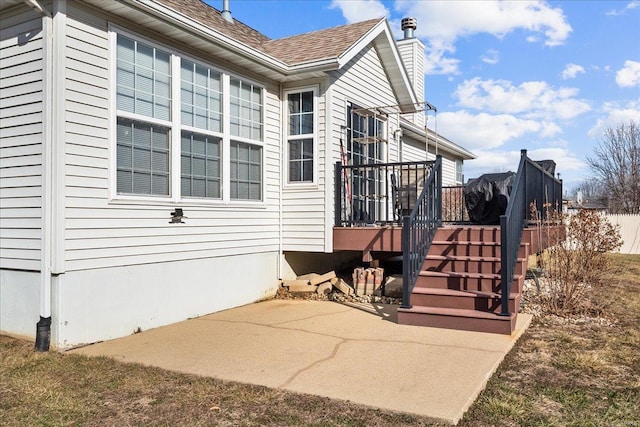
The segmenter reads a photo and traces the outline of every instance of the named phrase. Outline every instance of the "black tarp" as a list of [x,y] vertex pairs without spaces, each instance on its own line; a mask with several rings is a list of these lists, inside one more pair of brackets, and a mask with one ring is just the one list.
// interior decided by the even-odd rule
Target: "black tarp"
[[543,170],[549,173],[550,173],[553,177],[555,173],[556,163],[552,160],[542,160],[540,161],[535,161]]
[[515,176],[514,172],[498,173],[484,174],[477,178],[469,180],[464,188],[465,202],[471,222],[484,225],[493,224],[499,224],[499,217],[505,213],[509,197]]

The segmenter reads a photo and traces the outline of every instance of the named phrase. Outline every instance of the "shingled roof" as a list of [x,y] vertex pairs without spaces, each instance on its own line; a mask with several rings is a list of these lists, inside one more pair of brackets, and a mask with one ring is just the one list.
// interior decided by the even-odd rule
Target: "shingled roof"
[[235,19],[233,23],[228,22],[221,16],[221,12],[200,0],[154,0],[190,18],[217,31],[252,47],[261,50],[261,44],[269,40],[269,38],[263,34]]
[[271,56],[289,65],[293,65],[332,58],[337,58],[375,26],[381,19],[370,20],[278,39],[270,39],[263,34],[235,19],[233,24],[227,21],[221,16],[221,12],[200,0],[155,0],[196,21],[247,45]]
[[325,59],[338,57],[382,20],[374,19],[357,23],[321,30],[279,39],[267,41],[262,45],[265,52],[291,65]]

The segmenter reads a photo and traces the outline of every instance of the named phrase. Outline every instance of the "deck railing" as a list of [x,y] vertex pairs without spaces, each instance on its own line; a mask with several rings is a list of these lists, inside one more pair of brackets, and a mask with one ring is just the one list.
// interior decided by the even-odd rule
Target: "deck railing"
[[501,245],[501,315],[509,317],[509,300],[511,285],[513,281],[515,268],[523,230],[528,220],[530,205],[534,203],[543,220],[548,218],[553,209],[560,209],[562,201],[562,181],[556,178],[550,173],[546,171],[537,163],[528,158],[526,150],[521,150],[521,158],[509,199],[505,214],[500,217]]
[[403,217],[402,242],[403,258],[403,287],[402,308],[411,308],[410,296],[432,241],[438,228],[442,223],[442,157],[438,155],[428,178],[425,183],[422,191],[410,213]]
[[344,226],[402,224],[402,217],[409,214],[416,204],[417,199],[424,187],[426,181],[430,175],[435,161],[422,161],[418,162],[406,162],[354,165],[343,165],[339,162],[335,165],[335,226]]

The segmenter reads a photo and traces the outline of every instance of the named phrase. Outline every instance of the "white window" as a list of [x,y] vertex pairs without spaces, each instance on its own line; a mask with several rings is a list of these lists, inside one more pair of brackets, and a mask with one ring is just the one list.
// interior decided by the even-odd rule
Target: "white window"
[[115,192],[125,198],[134,195],[171,197],[174,202],[185,198],[204,200],[238,200],[259,201],[263,200],[264,89],[254,83],[224,73],[175,53],[119,33],[113,33],[115,52],[115,157],[114,166]]
[[288,180],[290,183],[299,182],[305,182],[309,183],[314,181],[315,145],[314,141],[315,129],[315,110],[314,106],[315,92],[312,90],[287,94],[288,130]]
[[192,132],[183,131],[181,141],[181,191],[183,197],[221,198],[221,168],[220,147],[221,143],[220,138],[200,134]]
[[169,196],[170,192],[170,170],[171,88],[170,54],[120,35],[117,42],[116,102],[118,114],[116,135],[117,145],[117,189],[119,193]]
[[231,199],[246,200],[262,200],[262,147],[256,145],[233,141],[232,140],[230,157],[231,165],[231,172],[230,185]]
[[263,125],[262,121],[263,113],[263,108],[262,89],[249,83],[247,83],[237,78],[230,78],[230,111],[231,135],[254,140],[262,140],[263,132]]
[[463,184],[464,179],[463,170],[463,160],[459,159],[455,159],[455,164],[456,180],[458,184]]

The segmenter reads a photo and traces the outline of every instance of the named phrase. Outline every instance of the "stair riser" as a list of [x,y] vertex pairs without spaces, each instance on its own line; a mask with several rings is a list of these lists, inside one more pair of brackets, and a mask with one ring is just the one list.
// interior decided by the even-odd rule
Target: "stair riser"
[[[472,256],[495,257],[501,257],[501,245],[465,244],[457,244],[454,242],[444,244],[440,243],[433,243],[429,250],[429,255],[448,256]],[[523,258],[527,256],[527,246],[521,245],[519,249],[518,256],[519,258]]]
[[[501,271],[501,263],[498,261],[480,261],[458,260],[447,260],[431,259],[427,258],[422,268],[424,270],[445,272],[449,271],[454,272],[482,273],[489,274],[499,274]],[[523,274],[526,269],[525,263],[521,261],[516,263],[515,270],[515,274]]]
[[515,317],[505,320],[496,320],[469,318],[465,318],[453,316],[448,316],[420,313],[403,312],[399,308],[398,313],[398,323],[408,325],[423,326],[441,328],[482,332],[496,333],[510,335],[515,328]]
[[[494,298],[478,296],[474,297],[464,296],[436,295],[412,294],[410,301],[413,306],[418,306],[463,309],[499,313],[501,312],[501,302],[500,298]],[[509,310],[511,313],[519,311],[520,305],[520,296],[518,293],[517,297],[511,297],[509,301]]]
[[[419,276],[416,281],[415,287],[436,288],[442,289],[463,290],[490,292],[500,292],[500,279],[482,278],[448,277]],[[520,275],[520,279],[515,279],[512,284],[510,292],[521,293],[524,277]]]
[[488,242],[501,242],[500,228],[486,227],[473,227],[471,228],[440,228],[438,229],[434,240],[449,241],[465,241]]

